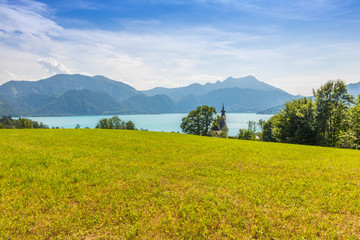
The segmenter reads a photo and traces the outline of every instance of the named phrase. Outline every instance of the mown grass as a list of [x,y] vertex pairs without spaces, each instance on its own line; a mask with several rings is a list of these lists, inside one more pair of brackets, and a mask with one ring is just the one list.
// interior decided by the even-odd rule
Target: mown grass
[[79,130],[0,130],[0,239],[204,239],[251,239],[360,239],[360,151],[316,147],[201,137],[180,134],[134,131],[85,129]]

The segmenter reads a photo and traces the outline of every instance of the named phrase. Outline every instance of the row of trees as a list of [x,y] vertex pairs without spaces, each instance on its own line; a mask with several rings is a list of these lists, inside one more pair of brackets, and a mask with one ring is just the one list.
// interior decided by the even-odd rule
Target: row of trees
[[122,120],[117,116],[113,116],[112,118],[104,118],[100,120],[96,126],[96,128],[105,129],[121,129],[132,130],[136,130],[135,125],[132,121],[130,121],[126,122]]
[[[0,129],[4,129],[6,128],[11,129],[22,128],[49,128],[48,126],[26,118],[13,119],[9,116],[3,116],[0,120]],[[135,125],[132,121],[130,121],[126,122],[122,120],[117,116],[115,116],[111,118],[104,118],[100,120],[99,121],[96,126],[96,128],[107,129],[117,129],[136,130]],[[77,124],[74,129],[79,129],[81,125]],[[56,127],[57,129],[60,127]]]
[[347,93],[347,88],[344,82],[340,80],[329,81],[314,92],[314,98],[309,98],[295,99],[286,103],[281,111],[264,124],[263,129],[263,141],[276,141],[281,142],[303,144],[336,147],[359,148],[360,144],[360,100],[359,98],[354,101],[354,97]]
[[13,119],[9,116],[2,116],[4,117],[0,118],[0,129],[6,129],[4,128],[11,129],[15,129],[34,128],[48,128],[48,126],[43,124],[44,123],[39,123],[26,118]]

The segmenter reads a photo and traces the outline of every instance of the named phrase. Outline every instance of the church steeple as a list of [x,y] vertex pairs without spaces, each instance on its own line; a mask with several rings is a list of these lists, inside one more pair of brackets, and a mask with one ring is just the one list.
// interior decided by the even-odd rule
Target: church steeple
[[222,112],[221,116],[225,116],[225,112],[226,112],[224,108],[224,103],[222,106],[221,114]]

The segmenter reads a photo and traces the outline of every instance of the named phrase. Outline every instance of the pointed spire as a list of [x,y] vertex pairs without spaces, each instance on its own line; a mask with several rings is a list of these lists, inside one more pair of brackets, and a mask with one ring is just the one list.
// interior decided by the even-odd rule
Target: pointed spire
[[221,116],[224,116],[226,111],[224,109],[224,103],[222,106],[221,114],[222,112]]

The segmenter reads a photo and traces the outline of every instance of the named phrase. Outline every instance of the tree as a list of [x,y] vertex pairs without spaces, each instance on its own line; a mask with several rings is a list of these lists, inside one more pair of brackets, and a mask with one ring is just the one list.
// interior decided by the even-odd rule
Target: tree
[[125,129],[134,130],[135,128],[135,124],[131,121],[129,121],[126,123],[117,116],[113,116],[113,117],[108,119],[106,118],[100,119],[96,126],[96,128],[107,129]]
[[261,119],[259,119],[257,123],[257,126],[259,130],[260,128],[260,132],[258,132],[257,131],[256,136],[258,136],[261,141],[263,140],[263,129],[266,122],[265,120]]
[[113,116],[113,117],[109,119],[109,127],[112,129],[125,129],[126,125],[126,123],[117,116]]
[[349,127],[347,131],[344,131],[340,134],[338,146],[341,147],[359,149],[360,147],[360,96],[359,94],[356,100],[354,105],[349,109],[347,121],[348,121],[348,125]]
[[283,108],[277,116],[276,121],[273,121],[274,126],[272,130],[272,137],[281,142],[293,143],[302,144],[309,144],[311,145],[316,144],[316,137],[315,114],[315,105],[311,99],[304,98],[300,99],[296,99],[286,102]]
[[108,124],[108,119],[104,118],[102,119],[100,119],[95,128],[106,129],[110,129],[109,122]]
[[198,106],[196,109],[191,111],[188,115],[188,116],[183,118],[180,126],[183,132],[186,133],[196,135],[209,136],[210,128],[215,120],[214,115],[216,115],[216,111],[214,107],[210,107],[205,105],[201,106]]
[[80,129],[81,128],[80,124],[76,124],[75,129]]
[[17,125],[16,123],[16,128],[34,128],[32,123],[30,122],[32,121],[26,118],[19,118],[17,122],[16,120]]
[[353,101],[353,97],[347,93],[347,88],[345,84],[342,80],[338,80],[334,81],[329,81],[318,90],[313,90],[314,95],[316,100],[316,109],[317,141],[319,145],[330,146],[335,146],[339,140],[340,132],[347,132],[348,124],[342,120],[346,118],[347,112],[350,106]]
[[238,139],[247,140],[254,140],[256,139],[256,135],[257,123],[254,121],[248,121],[248,128],[246,129],[239,129],[239,134],[237,136]]
[[127,123],[126,121],[126,129],[129,130],[135,130],[135,125],[132,121],[128,121]]
[[248,129],[239,129],[239,134],[237,136],[238,139],[247,140],[255,140],[256,136],[254,132],[253,132]]
[[278,115],[275,115],[269,119],[263,126],[262,135],[262,140],[268,142],[276,142],[276,140],[274,136],[273,135],[273,129],[274,131],[276,120],[277,122]]

